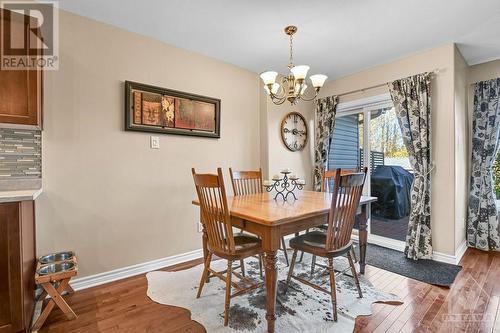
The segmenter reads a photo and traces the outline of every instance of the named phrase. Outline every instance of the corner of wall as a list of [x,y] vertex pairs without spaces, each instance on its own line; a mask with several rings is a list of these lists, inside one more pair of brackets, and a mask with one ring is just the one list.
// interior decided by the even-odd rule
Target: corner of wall
[[469,68],[458,48],[454,44],[453,63],[453,80],[454,98],[453,102],[454,114],[454,174],[455,181],[454,218],[455,229],[454,238],[455,255],[459,254],[460,250],[465,242],[466,218],[468,200],[469,140],[469,133],[468,126],[469,122],[467,100],[468,102],[468,81],[467,79]]

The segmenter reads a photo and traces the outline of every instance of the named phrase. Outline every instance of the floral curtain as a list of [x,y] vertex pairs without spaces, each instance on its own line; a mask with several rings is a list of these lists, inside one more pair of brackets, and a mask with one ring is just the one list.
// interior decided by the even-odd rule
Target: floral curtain
[[500,78],[476,83],[475,87],[472,132],[473,130],[472,145],[471,182],[470,188],[467,229],[467,242],[469,246],[484,250],[500,251],[500,233],[499,218],[495,199],[494,184],[492,173],[492,166],[499,148],[500,112],[499,96],[500,92]]
[[322,174],[325,168],[328,159],[328,155],[330,146],[331,136],[332,135],[335,122],[336,109],[338,102],[338,98],[335,96],[330,96],[316,100],[315,117],[315,151],[314,174],[314,191],[321,191],[321,184]]
[[414,180],[411,192],[411,209],[406,240],[405,255],[411,259],[430,259],[432,255],[431,228],[431,173],[432,169],[431,156],[431,106],[430,83],[430,73],[425,73],[394,81],[390,86],[390,92],[394,104],[404,143],[408,152],[411,165],[414,171]]

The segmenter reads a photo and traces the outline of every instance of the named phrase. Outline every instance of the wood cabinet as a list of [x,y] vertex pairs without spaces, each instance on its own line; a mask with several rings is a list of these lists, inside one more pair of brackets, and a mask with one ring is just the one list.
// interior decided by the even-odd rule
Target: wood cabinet
[[[0,124],[12,124],[33,126],[40,129],[42,125],[42,70],[38,69],[29,70],[25,69],[19,70],[6,70],[0,69]],[[19,28],[29,36],[29,23],[32,18],[2,9],[0,14],[1,26],[9,26],[13,30]],[[27,45],[29,43],[22,43],[25,44],[24,54],[28,55],[30,51]],[[10,38],[8,34],[4,34],[4,38],[7,39],[6,43],[10,42]],[[0,54],[0,61],[3,61],[2,54]]]
[[21,201],[23,202],[0,203],[0,333],[7,333],[28,332],[33,313],[35,303],[34,298],[34,291],[35,285],[34,281],[35,259],[35,240],[34,201]]

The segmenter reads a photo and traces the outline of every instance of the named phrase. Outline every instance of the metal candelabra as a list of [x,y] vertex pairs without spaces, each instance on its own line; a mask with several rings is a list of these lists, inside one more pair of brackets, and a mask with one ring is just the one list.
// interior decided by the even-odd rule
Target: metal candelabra
[[271,192],[273,189],[277,192],[274,199],[277,200],[281,196],[285,202],[287,200],[289,195],[296,200],[298,200],[294,192],[295,189],[302,190],[306,182],[301,180],[295,176],[287,177],[291,172],[287,170],[284,170],[280,173],[283,174],[283,178],[277,177],[273,177],[274,182],[265,182],[264,186],[267,192]]

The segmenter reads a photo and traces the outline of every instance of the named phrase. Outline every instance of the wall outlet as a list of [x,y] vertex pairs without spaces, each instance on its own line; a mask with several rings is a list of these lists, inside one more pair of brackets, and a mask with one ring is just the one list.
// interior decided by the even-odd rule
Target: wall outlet
[[157,136],[151,136],[150,139],[150,145],[151,149],[159,149],[160,147],[160,138]]
[[198,233],[202,233],[203,231],[203,226],[201,222],[199,222],[197,223]]

